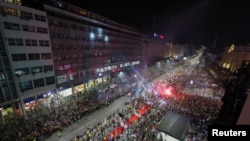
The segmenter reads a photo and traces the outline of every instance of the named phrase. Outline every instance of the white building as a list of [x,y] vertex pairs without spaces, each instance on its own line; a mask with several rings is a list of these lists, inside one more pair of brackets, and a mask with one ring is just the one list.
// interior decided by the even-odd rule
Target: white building
[[[54,93],[56,89],[55,84],[55,75],[53,66],[52,54],[48,24],[46,14],[45,12],[4,1],[0,1],[1,14],[0,17],[1,39],[1,64],[0,66],[5,69],[1,69],[1,84],[7,87],[0,87],[0,104],[2,116],[10,116],[5,113],[24,114],[25,109],[31,108],[38,99],[43,99]],[[5,112],[7,108],[11,112]]]

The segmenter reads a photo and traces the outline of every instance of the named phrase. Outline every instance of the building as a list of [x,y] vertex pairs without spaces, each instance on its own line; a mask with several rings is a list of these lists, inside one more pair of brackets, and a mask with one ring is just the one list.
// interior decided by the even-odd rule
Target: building
[[166,46],[165,57],[168,58],[170,57],[177,58],[189,56],[192,54],[194,54],[193,51],[194,53],[194,48],[191,46],[184,44],[185,45],[180,44],[166,43],[167,48]]
[[232,125],[239,124],[249,124],[250,122],[248,106],[249,104],[249,99],[250,79],[250,61],[245,59],[242,63],[235,76],[235,78],[231,79],[230,78],[226,84],[226,90],[223,99],[222,98],[223,104],[220,113],[217,119],[215,120],[216,124],[228,124]]
[[59,94],[64,97],[95,87],[101,83],[109,82],[116,83],[125,81],[124,75],[120,75],[120,73],[126,73],[126,70],[131,70],[139,68],[142,56],[142,36],[137,30],[113,21],[99,15],[90,12],[71,4],[60,1],[51,1],[48,3],[44,3],[42,8],[47,12],[50,30],[51,40],[56,77],[57,86]]
[[[33,110],[40,107],[39,105],[48,107],[55,106],[66,101],[74,95],[94,89],[101,83],[125,83],[131,79],[134,71],[141,72],[144,67],[149,65],[153,61],[164,58],[165,41],[161,39],[156,39],[139,33],[138,30],[111,20],[71,4],[58,0],[36,0],[31,5],[30,1],[13,0],[13,1],[1,0],[1,28],[3,29],[1,35],[1,43],[5,46],[1,46],[1,60],[8,63],[1,63],[1,68],[2,78],[1,84],[7,88],[1,87],[1,100],[0,105],[2,114],[11,113],[22,115],[26,115],[27,110]],[[5,112],[10,107],[12,112]],[[6,80],[7,73],[10,77]]]
[[20,1],[16,0],[17,4],[9,3],[10,2],[0,1],[1,13],[0,23],[1,33],[1,54],[0,58],[1,62],[1,67],[0,71],[1,75],[0,99],[1,115],[3,123],[9,118],[18,115],[24,115],[26,111],[33,107],[34,105],[39,103],[39,99],[46,99],[51,95],[56,94],[55,76],[52,52],[51,47],[50,37],[47,17],[46,12],[22,6]]
[[228,71],[235,72],[239,69],[241,65],[244,60],[250,60],[250,45],[238,45],[232,44],[231,46],[227,47],[225,47],[223,52],[222,55],[219,65],[224,68],[228,70]]
[[143,37],[143,46],[142,51],[143,57],[141,61],[141,66],[145,68],[148,66],[150,66],[154,65],[154,63],[162,61],[166,58],[165,55],[166,49],[166,45],[164,41],[164,40],[156,38],[152,38],[144,36]]

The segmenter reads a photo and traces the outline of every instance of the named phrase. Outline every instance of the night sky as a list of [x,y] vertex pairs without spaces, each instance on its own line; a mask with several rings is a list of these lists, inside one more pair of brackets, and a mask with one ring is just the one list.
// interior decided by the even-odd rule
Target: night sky
[[250,0],[177,0],[143,0],[118,0],[114,1],[94,0],[63,0],[76,5],[87,10],[110,19],[138,29],[142,33],[153,36],[153,33],[158,33],[164,35],[166,40],[174,43],[193,44],[197,46],[202,45],[211,46],[215,37],[217,37],[217,47],[223,47],[228,46],[233,43],[237,45],[244,45],[250,43]]

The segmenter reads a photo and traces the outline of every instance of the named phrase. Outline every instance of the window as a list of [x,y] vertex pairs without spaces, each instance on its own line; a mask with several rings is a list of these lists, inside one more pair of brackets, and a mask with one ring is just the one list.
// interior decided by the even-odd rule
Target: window
[[18,68],[16,69],[15,70],[15,74],[18,76],[30,74],[30,72],[29,68]]
[[8,15],[17,16],[17,11],[18,10],[14,9],[7,7],[3,7],[2,10]]
[[22,46],[23,46],[23,40],[22,39],[8,38],[7,41],[8,41],[8,45],[13,46],[17,46],[15,45]]
[[47,66],[43,66],[44,72],[51,71],[53,71],[53,65],[45,65]]
[[34,39],[30,40],[32,39],[25,39],[25,42],[26,46],[37,46],[37,40],[32,40]]
[[5,74],[2,72],[0,72],[0,81],[4,81],[5,79]]
[[10,3],[17,4],[17,5],[21,5],[21,0],[4,0]]
[[21,46],[23,46],[24,45],[23,40],[24,39],[16,39],[16,45]]
[[27,46],[31,46],[32,44],[30,39],[25,39],[25,45]]
[[49,47],[49,41],[47,40],[39,40],[39,46],[45,46]]
[[7,39],[8,41],[8,45],[11,46],[15,46],[16,44],[15,39],[13,38],[9,38]]
[[28,54],[29,61],[30,60],[40,60],[40,54],[38,53],[32,53]]
[[59,84],[66,82],[66,77],[68,76],[64,75],[66,76],[56,76],[57,82]]
[[51,53],[42,53],[41,56],[42,59],[52,59],[52,57]]
[[38,66],[34,67],[31,67],[31,73],[33,74],[42,72],[42,66]]
[[55,83],[55,79],[54,76],[50,76],[52,77],[47,77],[45,78],[46,84],[47,85],[54,84]]
[[22,30],[25,31],[31,32],[35,32],[35,26],[29,25],[22,25]]
[[42,21],[46,22],[46,17],[44,16],[35,14],[35,20]]
[[37,46],[37,40],[31,40],[31,45],[33,46]]
[[22,10],[21,17],[26,20],[33,19],[33,17],[32,13],[27,12],[23,11]]
[[20,82],[19,85],[20,91],[23,91],[28,90],[33,88],[32,83],[32,81],[26,81],[24,82]]
[[41,78],[39,79],[33,80],[34,86],[36,88],[40,87],[45,86],[44,79],[45,78]]
[[20,30],[20,25],[15,23],[4,22],[4,28],[7,29],[16,30]]
[[11,92],[10,91],[9,87],[3,87],[1,88],[4,94],[4,96],[6,101],[12,100],[13,97],[11,96],[13,96]]
[[12,60],[15,61],[23,61],[27,60],[26,54],[12,54]]
[[48,33],[48,32],[47,28],[39,27],[37,27],[37,32],[40,33]]

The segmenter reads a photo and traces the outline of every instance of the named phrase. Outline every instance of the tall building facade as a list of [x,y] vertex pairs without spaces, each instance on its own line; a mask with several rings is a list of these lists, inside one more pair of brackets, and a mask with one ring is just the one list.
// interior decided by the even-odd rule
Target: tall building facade
[[[1,75],[0,102],[2,122],[13,116],[25,114],[25,109],[29,109],[33,107],[35,103],[38,104],[39,100],[47,97],[56,93],[56,85],[54,68],[48,23],[46,12],[22,6],[18,3],[14,4],[6,1],[0,1],[1,15],[0,21],[1,35],[0,33],[1,39],[1,67],[0,71]],[[21,1],[14,1],[19,2]]]
[[26,5],[25,1],[17,0],[2,0],[0,4],[1,6],[1,63],[1,73],[0,110],[2,121],[6,121],[7,117],[11,117],[17,115],[25,115],[28,111],[39,107],[39,105],[48,107],[55,106],[66,100],[75,94],[94,88],[101,83],[122,83],[131,78],[132,72],[135,70],[140,72],[152,59],[148,58],[164,58],[165,43],[164,40],[158,40],[141,34],[135,29],[83,9],[71,4],[57,0],[37,0],[38,4]]
[[142,36],[137,30],[113,21],[96,14],[90,12],[71,4],[60,1],[52,1],[43,4],[44,9],[47,13],[50,30],[51,40],[56,77],[57,86],[59,94],[64,97],[71,95],[80,91],[84,91],[99,84],[99,83],[110,82],[116,83],[116,81],[123,81],[127,78],[118,77],[121,72],[125,73],[125,70],[131,70],[139,67],[142,55]]

